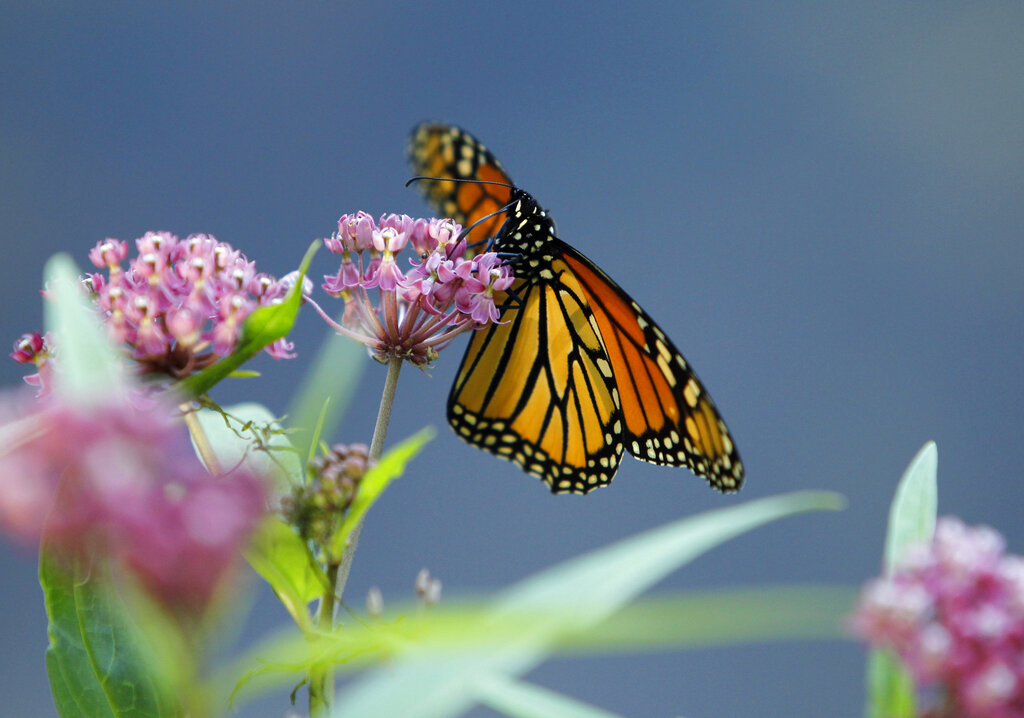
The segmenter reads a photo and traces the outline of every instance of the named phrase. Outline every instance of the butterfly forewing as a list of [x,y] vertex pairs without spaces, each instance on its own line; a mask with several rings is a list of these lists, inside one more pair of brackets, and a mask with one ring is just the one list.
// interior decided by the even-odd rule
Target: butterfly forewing
[[[470,134],[454,126],[425,122],[414,129],[408,152],[411,166],[416,175],[436,178],[473,179],[511,185],[511,179],[491,153]],[[510,187],[493,184],[428,180],[421,180],[418,185],[428,201],[441,215],[453,218],[465,228],[491,213],[500,211],[509,201]],[[471,242],[488,239],[494,235],[504,220],[503,214],[498,214],[476,226],[469,236]]]
[[615,377],[625,422],[625,449],[637,458],[657,464],[688,467],[695,473],[706,478],[713,487],[723,491],[739,490],[743,477],[743,467],[725,424],[707,392],[678,349],[644,310],[609,277],[584,256],[570,248],[564,259],[579,282],[596,321]]

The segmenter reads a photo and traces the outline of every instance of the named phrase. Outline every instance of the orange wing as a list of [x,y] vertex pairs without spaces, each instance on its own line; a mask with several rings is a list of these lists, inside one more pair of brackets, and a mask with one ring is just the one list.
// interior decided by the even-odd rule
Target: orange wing
[[563,259],[579,283],[598,328],[612,368],[625,421],[625,449],[638,459],[661,465],[686,466],[697,475],[705,477],[713,488],[723,491],[737,491],[743,482],[743,466],[727,427],[706,390],[681,353],[649,315],[605,273],[580,253],[567,245]]
[[502,322],[473,333],[448,399],[448,420],[457,434],[471,444],[518,464],[524,470],[544,480],[554,492],[586,493],[613,480],[624,449],[623,434],[624,423],[613,373],[601,338],[592,321],[587,296],[565,262],[555,260],[552,275],[537,273],[516,281],[512,289],[519,301],[503,310]]
[[[455,126],[432,123],[423,123],[414,128],[408,151],[409,160],[415,174],[430,177],[477,180],[502,183],[511,187],[513,183],[503,168],[486,147],[468,133]],[[510,199],[510,188],[491,184],[429,180],[423,180],[417,183],[430,205],[443,215],[454,219],[465,227],[506,206]],[[469,242],[483,241],[494,236],[504,220],[503,214],[497,214],[476,227],[469,236]]]

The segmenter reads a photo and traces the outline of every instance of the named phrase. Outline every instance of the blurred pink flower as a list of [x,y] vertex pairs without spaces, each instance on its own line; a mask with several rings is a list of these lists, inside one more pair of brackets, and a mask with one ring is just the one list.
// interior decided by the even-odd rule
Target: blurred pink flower
[[0,528],[25,543],[38,542],[43,533],[59,553],[94,560],[100,555],[128,568],[153,597],[168,606],[195,612],[201,610],[236,562],[239,551],[264,511],[265,493],[263,480],[241,469],[221,476],[210,476],[194,455],[183,426],[172,419],[173,411],[162,403],[136,396],[137,406],[121,403],[81,410],[61,404],[53,399],[20,401],[9,396],[0,405],[6,415],[0,430],[6,440],[0,463]]
[[900,566],[890,575],[873,580],[865,588],[852,622],[857,634],[873,645],[894,650],[913,674],[919,688],[940,687],[948,704],[938,709],[937,715],[954,715],[969,718],[1007,718],[1024,716],[1024,560],[1006,553],[1002,537],[989,527],[968,527],[956,518],[941,518],[932,543],[911,549]]

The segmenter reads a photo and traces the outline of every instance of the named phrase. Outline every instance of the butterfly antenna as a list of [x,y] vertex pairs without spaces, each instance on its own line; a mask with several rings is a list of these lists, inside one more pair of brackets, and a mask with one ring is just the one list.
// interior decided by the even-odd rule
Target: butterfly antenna
[[[516,186],[506,183],[474,179],[456,178],[445,178],[429,176],[414,176],[407,181],[405,185],[407,187],[417,181],[433,181],[493,185],[507,188],[511,190],[516,190]],[[515,199],[497,210],[479,219],[468,227],[463,229],[458,238],[460,240],[466,237],[479,224],[499,214],[506,212],[515,204]],[[469,247],[474,247],[486,242],[489,244],[493,241],[493,237],[466,244]]]
[[417,181],[427,180],[432,181],[447,182],[464,183],[483,184],[499,186],[514,189],[513,185],[507,183],[465,178],[447,178],[428,176],[414,176],[405,183],[406,187]]

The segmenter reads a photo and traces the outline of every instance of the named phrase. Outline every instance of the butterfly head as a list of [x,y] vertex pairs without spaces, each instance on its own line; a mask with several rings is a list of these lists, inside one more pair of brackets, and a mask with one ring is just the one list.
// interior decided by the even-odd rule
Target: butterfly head
[[532,195],[517,187],[512,187],[510,201],[507,207],[505,220],[495,237],[492,248],[496,251],[532,255],[542,252],[555,233],[554,223]]

